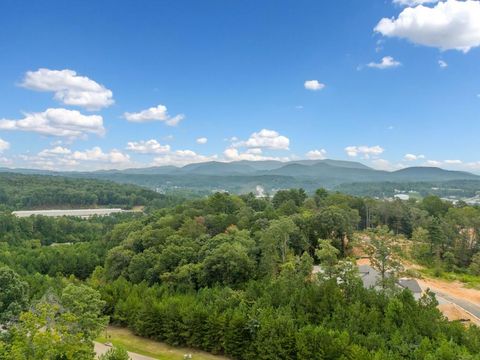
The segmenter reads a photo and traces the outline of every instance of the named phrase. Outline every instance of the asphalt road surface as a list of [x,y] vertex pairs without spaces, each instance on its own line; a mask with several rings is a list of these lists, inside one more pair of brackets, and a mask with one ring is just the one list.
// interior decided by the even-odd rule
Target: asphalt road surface
[[460,299],[457,298],[443,292],[437,290],[433,291],[436,295],[439,302],[439,303],[442,303],[442,299],[446,300],[448,302],[454,303],[468,312],[479,319],[480,319],[480,307],[477,305],[473,303],[466,300]]

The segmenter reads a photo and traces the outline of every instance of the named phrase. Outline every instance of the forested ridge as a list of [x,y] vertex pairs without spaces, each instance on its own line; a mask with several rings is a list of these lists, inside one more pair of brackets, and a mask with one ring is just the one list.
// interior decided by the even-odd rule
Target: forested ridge
[[[1,217],[0,260],[0,281],[3,291],[0,300],[0,321],[4,330],[0,336],[0,359],[93,359],[92,342],[107,322],[128,327],[137,334],[177,346],[188,346],[238,359],[410,359],[421,360],[480,359],[480,330],[476,327],[448,321],[439,312],[433,293],[427,293],[417,302],[408,290],[402,290],[386,279],[375,289],[365,289],[359,277],[352,251],[360,234],[369,237],[372,262],[380,261],[393,271],[396,266],[393,259],[405,254],[395,246],[399,240],[408,242],[408,257],[438,271],[480,275],[480,259],[478,241],[480,226],[480,209],[460,203],[455,206],[432,196],[419,201],[385,201],[327,192],[321,188],[310,197],[301,189],[278,191],[273,198],[257,198],[251,194],[238,196],[221,193],[167,207],[152,207],[146,215],[127,215],[85,220],[65,218],[36,218],[18,219],[6,214]],[[313,264],[318,264],[322,270],[313,275]],[[39,331],[47,325],[48,332]]]
[[111,181],[99,180],[70,178],[58,176],[36,175],[29,175],[13,173],[0,173],[0,203],[3,208],[16,210],[29,209],[95,207],[99,206],[110,207],[118,206],[125,208],[141,205],[148,205],[154,203],[158,205],[167,204],[169,199],[165,196],[148,189],[133,185],[115,183]]

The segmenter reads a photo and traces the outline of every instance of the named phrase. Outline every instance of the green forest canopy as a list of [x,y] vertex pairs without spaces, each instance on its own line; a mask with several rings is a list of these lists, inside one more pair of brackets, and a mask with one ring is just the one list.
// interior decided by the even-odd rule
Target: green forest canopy
[[[189,346],[239,359],[446,359],[480,359],[480,329],[448,321],[437,310],[433,295],[428,293],[418,302],[409,291],[385,285],[383,290],[364,289],[350,257],[354,232],[371,228],[412,241],[414,257],[428,266],[440,265],[446,270],[480,275],[479,237],[480,209],[459,203],[456,207],[433,196],[419,202],[383,201],[318,190],[312,197],[299,188],[278,192],[273,199],[260,199],[251,194],[241,196],[217,193],[205,198],[185,201],[175,206],[151,207],[149,214],[80,219],[35,217],[19,219],[5,213],[0,216],[0,284],[9,290],[9,301],[17,305],[8,308],[0,307],[2,323],[6,330],[0,337],[0,359],[93,359],[92,340],[105,325],[108,317],[111,323],[129,327],[137,334],[177,346]],[[314,262],[326,269],[317,276],[311,275]],[[46,334],[38,331],[48,322],[50,327]]]

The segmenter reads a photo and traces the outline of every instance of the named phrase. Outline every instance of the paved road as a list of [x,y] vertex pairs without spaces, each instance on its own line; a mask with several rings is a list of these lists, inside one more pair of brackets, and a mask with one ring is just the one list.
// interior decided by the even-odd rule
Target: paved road
[[457,305],[479,319],[480,319],[480,306],[477,305],[469,301],[457,298],[443,292],[436,290],[433,292],[436,294],[437,298],[442,298],[448,301]]
[[[101,343],[95,342],[94,345],[94,349],[97,356],[101,355],[107,352],[107,351],[111,349],[112,348]],[[157,360],[157,359],[130,352],[129,353],[131,360]]]
[[431,287],[425,284],[420,281],[420,285],[424,291],[428,288],[436,295],[437,301],[441,304],[452,303],[456,305],[472,315],[477,318],[480,323],[480,304],[456,297],[449,294],[436,287],[435,286]]

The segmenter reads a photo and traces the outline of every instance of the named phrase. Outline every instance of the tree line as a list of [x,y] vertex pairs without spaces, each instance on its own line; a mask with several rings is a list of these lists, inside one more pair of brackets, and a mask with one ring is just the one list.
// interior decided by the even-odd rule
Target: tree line
[[127,184],[121,184],[109,181],[63,177],[59,176],[29,175],[14,173],[0,173],[0,203],[3,208],[13,210],[55,208],[53,207],[67,208],[82,207],[80,208],[103,206],[112,207],[116,206],[126,208],[143,205],[154,205],[159,206],[170,205],[175,202],[175,197],[162,195],[143,187]]

